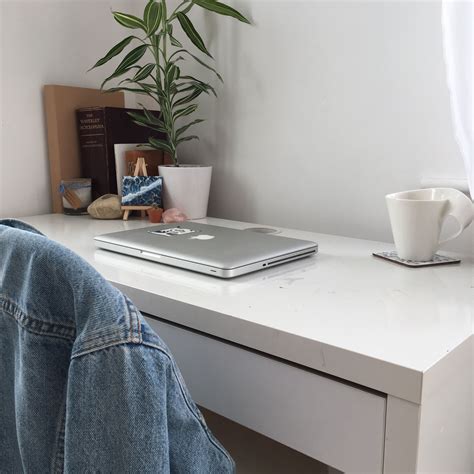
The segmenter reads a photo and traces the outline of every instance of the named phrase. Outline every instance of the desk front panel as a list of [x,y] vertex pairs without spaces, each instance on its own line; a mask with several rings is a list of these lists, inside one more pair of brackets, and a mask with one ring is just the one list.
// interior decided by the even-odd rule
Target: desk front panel
[[173,352],[195,402],[206,408],[290,447],[345,472],[381,473],[383,469],[386,397],[376,393],[306,370],[213,338],[149,317],[148,321]]

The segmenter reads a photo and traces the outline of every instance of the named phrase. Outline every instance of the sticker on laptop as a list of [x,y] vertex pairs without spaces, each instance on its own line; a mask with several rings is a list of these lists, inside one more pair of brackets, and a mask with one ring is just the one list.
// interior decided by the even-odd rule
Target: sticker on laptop
[[170,236],[178,236],[185,235],[193,233],[196,233],[196,230],[194,230],[186,228],[178,227],[174,227],[176,228],[169,228],[160,230],[150,231],[149,232],[156,235],[165,236],[169,237]]
[[190,240],[210,240],[215,238],[215,236],[211,235],[204,234],[200,234],[200,235],[189,237]]

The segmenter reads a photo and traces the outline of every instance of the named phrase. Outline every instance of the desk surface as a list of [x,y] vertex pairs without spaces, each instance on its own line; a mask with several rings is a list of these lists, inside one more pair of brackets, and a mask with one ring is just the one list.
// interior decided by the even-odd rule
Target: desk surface
[[[407,268],[371,257],[372,252],[392,249],[394,245],[389,244],[293,230],[282,229],[281,235],[317,241],[320,249],[318,256],[294,262],[230,280],[224,280],[104,251],[95,248],[92,237],[99,234],[151,225],[144,221],[99,221],[84,217],[65,216],[56,214],[23,218],[48,236],[77,252],[111,282],[130,295],[140,310],[188,327],[414,402],[420,402],[422,374],[473,334],[473,260],[465,257],[460,265],[419,268]],[[251,224],[209,218],[198,222],[247,229]]]

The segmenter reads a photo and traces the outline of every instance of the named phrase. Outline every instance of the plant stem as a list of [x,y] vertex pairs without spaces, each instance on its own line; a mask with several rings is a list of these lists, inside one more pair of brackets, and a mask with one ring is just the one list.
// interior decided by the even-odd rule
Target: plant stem
[[[175,129],[175,125],[172,114],[172,106],[170,98],[170,84],[166,83],[168,78],[164,77],[164,89],[166,92],[164,100],[166,106],[162,108],[162,114],[170,114],[164,122],[168,131],[168,142],[173,152],[172,159],[175,165],[179,166],[176,143]],[[168,24],[166,0],[162,0],[162,6],[163,15],[162,19],[163,29],[163,38],[162,53],[165,71],[168,71],[169,59],[167,56],[167,45],[169,33],[168,32]]]

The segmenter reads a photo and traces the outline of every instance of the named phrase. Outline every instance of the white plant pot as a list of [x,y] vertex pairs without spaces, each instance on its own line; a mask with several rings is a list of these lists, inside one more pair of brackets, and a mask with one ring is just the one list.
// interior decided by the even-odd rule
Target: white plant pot
[[165,209],[177,208],[185,213],[189,219],[197,219],[206,217],[208,204],[212,170],[212,166],[186,165],[181,165],[177,167],[170,165],[159,166],[159,175],[163,177],[163,203]]

